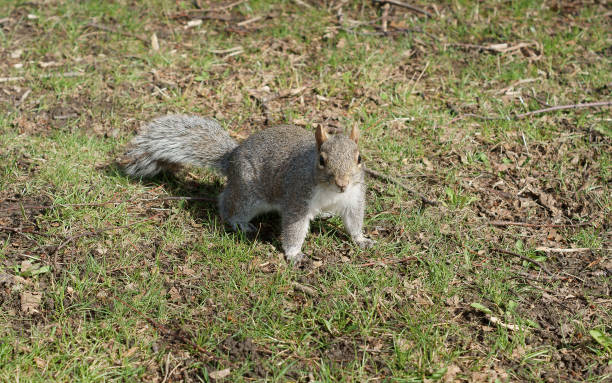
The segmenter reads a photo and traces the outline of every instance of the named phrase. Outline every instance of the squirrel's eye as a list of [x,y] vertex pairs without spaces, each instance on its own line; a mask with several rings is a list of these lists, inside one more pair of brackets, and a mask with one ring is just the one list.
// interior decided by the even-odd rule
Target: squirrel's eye
[[358,155],[357,162],[359,165],[362,161],[362,159],[360,155]]
[[325,165],[325,160],[322,155],[321,157],[320,155],[319,160],[319,165],[322,167],[326,166]]

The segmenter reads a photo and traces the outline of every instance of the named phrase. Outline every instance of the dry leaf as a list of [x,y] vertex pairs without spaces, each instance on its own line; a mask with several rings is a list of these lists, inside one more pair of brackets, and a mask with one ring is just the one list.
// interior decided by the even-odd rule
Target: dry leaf
[[230,368],[227,368],[227,369],[215,371],[209,373],[209,377],[216,380],[218,379],[222,379],[230,375]]
[[27,272],[32,270],[33,268],[32,262],[28,260],[24,260],[23,262],[22,260],[20,271],[22,274],[27,273]]
[[172,301],[179,301],[181,300],[181,296],[180,293],[176,287],[172,287],[169,291],[169,294]]
[[402,338],[398,338],[396,342],[399,350],[403,352],[405,352],[409,351],[414,348],[414,343],[410,341],[406,340]]
[[195,20],[191,20],[187,23],[186,28],[191,28],[199,26],[203,23],[201,19],[193,19]]
[[38,292],[26,292],[22,292],[20,297],[21,299],[21,310],[27,314],[34,314],[39,313],[39,309],[42,299],[42,294]]
[[131,348],[124,354],[125,359],[133,355],[139,348],[140,347],[135,346]]
[[457,366],[453,364],[452,364],[447,367],[447,370],[442,379],[443,383],[451,383],[456,381],[455,379],[457,374],[461,372],[461,369]]
[[46,369],[48,364],[47,361],[44,360],[38,357],[35,357],[34,360],[38,368],[42,369]]
[[158,51],[159,49],[160,48],[158,39],[155,33],[153,33],[151,37],[151,46],[154,51]]

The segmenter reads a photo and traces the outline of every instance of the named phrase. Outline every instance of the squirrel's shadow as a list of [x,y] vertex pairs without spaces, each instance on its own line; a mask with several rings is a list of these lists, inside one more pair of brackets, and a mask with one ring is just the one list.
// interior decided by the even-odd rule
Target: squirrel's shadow
[[[228,226],[223,224],[219,215],[217,205],[217,198],[225,186],[225,182],[220,178],[216,177],[214,182],[204,182],[186,179],[183,175],[183,171],[173,172],[167,171],[150,178],[142,179],[130,179],[130,182],[139,183],[153,188],[163,185],[170,197],[187,197],[184,201],[186,208],[197,223],[208,224],[211,230],[220,233],[234,233]],[[277,213],[266,213],[256,217],[250,222],[257,228],[257,232],[240,235],[236,235],[237,240],[250,242],[257,240],[265,243],[269,243],[282,252],[282,247],[279,239],[281,230],[280,217]],[[106,175],[114,177],[127,177],[120,164],[114,163],[105,167]]]

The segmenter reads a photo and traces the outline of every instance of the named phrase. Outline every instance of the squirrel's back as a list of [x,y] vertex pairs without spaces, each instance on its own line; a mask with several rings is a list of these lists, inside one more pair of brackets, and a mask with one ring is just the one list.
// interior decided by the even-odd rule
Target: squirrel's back
[[273,203],[282,198],[289,190],[298,189],[308,196],[308,189],[313,188],[313,167],[317,154],[316,143],[313,134],[299,127],[290,125],[282,125],[267,128],[252,134],[231,153],[229,160],[231,165],[228,169],[228,181],[238,180],[255,193]]
[[227,174],[229,163],[228,159],[233,150],[237,147],[237,143],[229,135],[215,120],[208,118],[183,115],[169,115],[152,120],[138,135],[133,138],[123,160],[126,173],[134,177],[153,176],[166,167],[176,165],[192,165],[216,169],[223,174]]

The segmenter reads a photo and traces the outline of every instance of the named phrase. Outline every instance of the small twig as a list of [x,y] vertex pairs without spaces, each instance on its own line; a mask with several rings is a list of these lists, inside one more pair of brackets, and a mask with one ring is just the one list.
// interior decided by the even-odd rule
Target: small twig
[[383,33],[387,33],[388,25],[388,20],[390,5],[389,3],[384,3],[382,6],[383,11],[382,16],[382,29]]
[[492,47],[474,44],[458,43],[450,43],[445,45],[449,46],[458,47],[458,48],[473,49],[479,50],[488,51],[496,53],[502,53],[499,49]]
[[260,20],[264,17],[260,15],[261,16],[256,16],[238,23],[236,25],[241,27],[252,23]]
[[25,80],[25,77],[21,76],[17,77],[0,77],[0,83],[8,82],[12,82],[21,81]]
[[528,146],[525,136],[525,135],[523,131],[521,131],[521,135],[524,146],[526,150],[527,156],[530,157],[531,157]]
[[[43,79],[55,77],[77,77],[85,75],[83,72],[66,72],[64,73],[57,73],[47,74],[37,77],[37,79]],[[0,77],[0,83],[9,82],[16,82],[20,81],[33,80],[34,78],[28,78],[21,76],[17,77]]]
[[264,125],[269,125],[270,121],[270,111],[269,107],[266,103],[270,100],[269,99],[265,97],[260,97],[253,95],[250,96],[254,98],[261,109],[263,113],[264,117]]
[[200,13],[219,12],[228,10],[245,2],[249,0],[238,0],[237,2],[231,3],[227,5],[214,8],[204,9],[197,8],[193,9],[186,10],[176,13],[170,17],[184,16],[188,15],[186,14]]
[[248,1],[249,0],[239,0],[235,2],[224,6],[222,6],[215,8],[208,9],[207,12],[218,12],[231,9],[232,8]]
[[430,61],[428,61],[421,72],[420,73],[418,77],[414,83],[409,94],[411,94],[415,91],[414,90],[421,79],[424,73],[427,69],[430,63]]
[[568,273],[564,271],[561,271],[561,274],[563,274],[569,277],[577,280],[585,284],[586,282],[585,280],[579,277],[572,274]]
[[532,115],[561,110],[574,109],[589,108],[610,106],[612,105],[612,101],[604,101],[602,102],[597,102],[578,104],[561,105],[537,110],[525,113],[519,114],[514,117],[517,119],[521,119]]
[[309,4],[301,0],[294,0],[294,2],[307,8],[312,8],[312,5]]
[[417,260],[419,258],[412,256],[409,257],[401,258],[395,258],[381,259],[356,265],[358,267],[367,267],[379,265],[383,264],[386,265],[396,264],[401,263],[405,263]]
[[412,5],[402,2],[395,0],[371,0],[375,3],[380,4],[389,4],[408,9],[418,13],[423,14],[430,18],[434,18],[434,15],[422,9]]
[[548,253],[552,252],[559,253],[570,253],[583,252],[596,250],[597,249],[585,248],[556,248],[542,247],[538,247],[534,250]]
[[366,168],[365,171],[369,175],[387,182],[396,184],[401,187],[407,191],[411,194],[420,198],[421,202],[426,205],[436,206],[440,203],[437,201],[431,200],[419,193],[410,188],[399,180],[392,177],[373,170],[369,168]]
[[189,196],[169,196],[165,197],[159,197],[151,199],[142,199],[137,201],[141,201],[148,202],[146,201],[167,200],[177,200],[198,201],[209,201],[216,202],[217,198],[212,197],[194,196],[193,197]]
[[18,102],[14,105],[18,107],[19,106],[25,101],[32,91],[32,90],[28,88],[22,95],[18,101]]
[[527,93],[525,93],[526,96],[533,99],[539,103],[540,104],[546,107],[552,107],[552,106],[539,98],[533,95],[531,95]]
[[538,266],[540,269],[550,276],[554,276],[548,269],[539,262],[535,260],[517,253],[497,248],[490,248],[490,250],[501,254],[510,255],[531,263]]
[[127,32],[121,31],[115,28],[95,23],[89,23],[85,26],[100,30],[117,34],[128,37],[134,38],[139,40],[143,42],[147,45],[151,44],[150,43],[150,40],[144,37],[134,34]]
[[301,87],[296,89],[282,91],[268,96],[261,96],[255,93],[258,92],[249,92],[249,96],[253,98],[257,103],[261,109],[264,115],[264,124],[268,126],[271,120],[270,115],[270,109],[268,105],[269,102],[279,99],[298,95],[304,91],[308,87]]
[[[534,275],[526,272],[518,271],[510,271],[517,276],[530,280],[541,282],[543,280],[567,280],[568,278],[558,276],[540,275]],[[540,287],[534,286],[532,286],[538,288]]]
[[491,221],[490,224],[494,226],[498,226],[502,227],[509,226],[517,226],[538,228],[541,227],[553,228],[574,227],[579,227],[588,226],[592,224],[591,222],[582,223],[574,224],[562,224],[540,223],[530,223],[507,221]]
[[3,231],[9,231],[14,233],[23,235],[28,234],[34,234],[38,235],[49,236],[49,234],[40,232],[35,230],[31,230],[22,228],[16,228],[10,227],[0,226],[0,230]]
[[74,72],[69,72],[53,74],[46,74],[39,77],[42,78],[61,77],[67,78],[70,77],[78,77],[83,76],[86,74],[82,72],[76,72],[72,71]]
[[53,119],[56,120],[64,120],[76,118],[78,117],[78,114],[76,113],[68,113],[70,114],[63,115],[59,115],[53,116]]
[[241,46],[236,46],[228,49],[218,50],[213,49],[207,50],[211,53],[218,54],[225,54],[237,52],[242,51],[244,51],[244,48]]
[[486,116],[475,114],[470,113],[462,114],[458,117],[452,120],[451,123],[459,120],[463,118],[468,117],[476,118],[485,120],[522,119],[526,117],[538,114],[561,110],[574,109],[590,108],[612,106],[612,101],[605,101],[601,102],[597,102],[580,104],[560,105],[519,114],[511,115],[506,118],[498,116]]
[[203,348],[193,341],[182,334],[183,330],[174,330],[170,329],[164,325],[156,321],[152,318],[146,315],[140,310],[125,301],[116,295],[111,293],[115,299],[122,303],[131,310],[138,314],[164,335],[173,337],[180,340],[185,344],[189,345],[199,352],[206,355],[212,359],[221,360],[217,356]]

